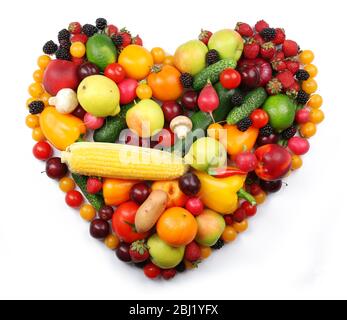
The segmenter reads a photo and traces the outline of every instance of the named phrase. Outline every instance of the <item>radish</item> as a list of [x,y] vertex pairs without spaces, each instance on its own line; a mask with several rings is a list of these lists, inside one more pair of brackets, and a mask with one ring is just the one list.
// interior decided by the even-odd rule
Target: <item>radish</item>
[[204,112],[210,113],[211,116],[213,120],[213,117],[212,112],[217,109],[220,103],[220,101],[217,93],[211,83],[208,83],[201,92],[198,99],[198,105],[200,110]]
[[87,128],[92,130],[96,130],[100,128],[104,125],[104,118],[98,117],[96,117],[89,113],[86,113],[84,117],[84,122]]
[[307,153],[310,149],[310,145],[307,139],[306,139],[299,137],[292,137],[288,142],[288,148],[296,155],[303,155]]

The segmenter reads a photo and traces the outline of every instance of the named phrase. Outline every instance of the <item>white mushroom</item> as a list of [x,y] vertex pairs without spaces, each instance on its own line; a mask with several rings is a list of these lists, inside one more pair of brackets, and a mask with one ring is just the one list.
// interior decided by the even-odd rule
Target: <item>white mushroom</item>
[[192,131],[193,126],[192,122],[188,117],[184,116],[178,116],[171,121],[170,125],[170,129],[176,134],[179,139],[183,139],[187,137],[188,133]]
[[74,111],[77,107],[79,103],[78,102],[77,95],[75,91],[71,89],[67,88],[60,90],[55,97],[51,97],[49,100],[49,104],[56,107],[57,111],[60,113],[64,114],[68,114]]

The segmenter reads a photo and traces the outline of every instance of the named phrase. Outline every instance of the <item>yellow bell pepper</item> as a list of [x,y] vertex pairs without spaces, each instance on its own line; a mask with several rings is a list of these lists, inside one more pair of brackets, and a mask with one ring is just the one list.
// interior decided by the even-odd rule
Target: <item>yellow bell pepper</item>
[[254,146],[258,137],[259,130],[251,126],[247,131],[243,132],[238,130],[237,126],[229,125],[225,125],[224,128],[226,131],[226,135],[222,134],[220,138],[220,142],[227,148],[227,151],[230,156],[234,156],[245,151],[250,151]]
[[67,147],[68,147],[79,139],[81,135],[86,133],[86,127],[82,120],[72,115],[68,114],[62,114],[57,111],[54,107],[46,107],[40,116],[40,126],[46,139],[55,147],[61,151],[65,151]]
[[212,210],[224,215],[233,213],[237,210],[238,206],[238,193],[244,185],[246,179],[246,175],[236,175],[231,177],[225,178],[215,178],[204,172],[196,172],[195,173],[198,177],[201,183],[201,189],[199,195],[200,198],[204,204],[206,206]]

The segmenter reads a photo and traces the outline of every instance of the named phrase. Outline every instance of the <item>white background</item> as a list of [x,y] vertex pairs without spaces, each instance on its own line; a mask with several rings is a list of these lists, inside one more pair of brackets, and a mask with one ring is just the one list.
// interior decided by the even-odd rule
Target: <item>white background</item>
[[[0,298],[35,298],[152,299],[230,299],[307,298],[347,298],[346,216],[346,58],[345,21],[343,1],[289,1],[282,4],[277,1],[98,1],[23,1],[14,0],[0,3],[1,26],[0,75],[1,144],[0,207]],[[56,37],[56,33],[71,21],[93,22],[99,15],[120,26],[142,35],[146,47],[161,46],[171,53],[180,44],[197,36],[201,27],[213,30],[235,26],[237,21],[245,21],[253,24],[262,17],[273,25],[286,28],[288,37],[298,41],[303,49],[308,48],[314,50],[320,73],[319,79],[320,91],[325,99],[324,110],[327,116],[326,122],[320,126],[317,136],[312,139],[312,151],[306,156],[304,168],[287,179],[288,186],[259,209],[259,215],[250,221],[250,229],[233,244],[216,253],[195,271],[186,273],[169,282],[146,280],[141,271],[122,263],[100,243],[89,237],[87,224],[80,219],[77,212],[66,207],[63,196],[57,185],[41,173],[45,166],[31,156],[32,143],[30,130],[25,127],[27,87],[31,82],[31,74],[36,69],[35,62],[45,41]]]

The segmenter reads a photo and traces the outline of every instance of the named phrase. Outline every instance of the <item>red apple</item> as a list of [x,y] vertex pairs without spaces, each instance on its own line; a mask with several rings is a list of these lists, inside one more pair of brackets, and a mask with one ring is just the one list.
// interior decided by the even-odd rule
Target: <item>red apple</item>
[[43,83],[45,89],[50,95],[55,96],[61,89],[68,88],[76,90],[79,84],[79,81],[77,73],[78,66],[72,62],[68,61],[60,60],[52,60],[49,64],[44,74]]
[[254,152],[258,160],[258,165],[255,171],[259,178],[266,181],[275,181],[280,179],[287,175],[291,168],[292,162],[292,158],[290,153],[284,148],[276,144],[269,144],[259,148]]

